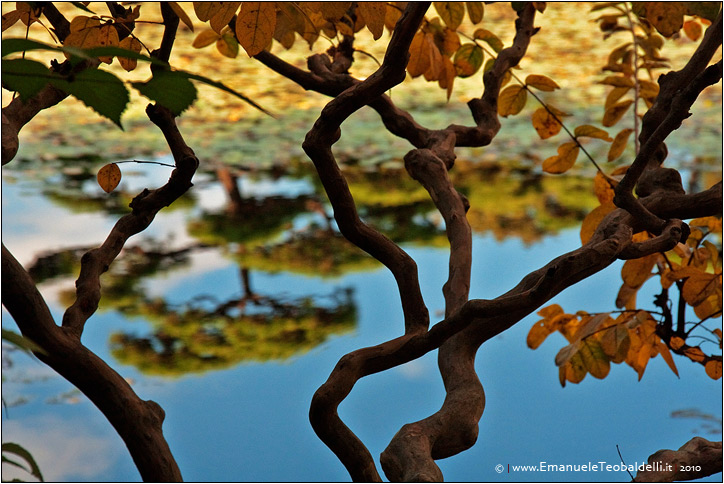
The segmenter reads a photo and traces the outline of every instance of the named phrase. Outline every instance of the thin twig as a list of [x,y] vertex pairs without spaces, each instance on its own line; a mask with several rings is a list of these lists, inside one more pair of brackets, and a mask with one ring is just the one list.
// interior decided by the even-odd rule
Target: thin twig
[[640,87],[638,76],[638,45],[634,25],[630,15],[630,11],[628,2],[624,2],[625,13],[628,21],[630,30],[633,38],[634,72],[634,108],[633,112],[634,116],[634,130],[635,152],[637,156],[640,149],[639,133],[640,129],[640,121],[638,115],[638,106]]
[[620,459],[622,464],[623,464],[626,469],[627,472],[631,478],[632,482],[634,479],[634,477],[628,469],[628,468],[624,461],[620,451],[619,446],[620,445],[616,444],[616,448]]

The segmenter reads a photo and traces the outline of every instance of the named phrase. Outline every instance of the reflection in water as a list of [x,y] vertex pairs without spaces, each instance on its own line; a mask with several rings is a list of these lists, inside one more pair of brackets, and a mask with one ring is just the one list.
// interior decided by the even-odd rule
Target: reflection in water
[[[196,198],[188,197],[176,208],[188,213],[186,227],[193,243],[173,250],[168,243],[149,240],[127,247],[103,277],[103,311],[116,311],[128,319],[141,318],[149,324],[145,333],[118,331],[110,335],[111,354],[121,363],[133,365],[146,374],[173,376],[230,367],[242,362],[280,360],[304,353],[325,341],[330,335],[348,332],[356,326],[357,312],[350,289],[331,289],[328,295],[311,294],[293,299],[253,292],[250,281],[255,270],[270,273],[286,272],[324,278],[380,268],[381,264],[345,240],[336,229],[332,214],[312,166],[307,163],[291,163],[289,167],[263,172],[241,172],[222,165],[209,174],[214,184],[197,186]],[[529,166],[456,162],[455,183],[473,203],[468,217],[475,232],[495,234],[495,238],[518,237],[527,243],[578,222],[595,203],[590,191],[590,180],[571,177],[544,177]],[[346,172],[362,218],[401,244],[432,247],[447,247],[444,225],[426,192],[399,167],[390,162],[384,167],[346,166]],[[149,297],[147,289],[153,278],[171,272],[177,274],[189,266],[192,253],[209,249],[218,251],[239,266],[239,290],[223,301],[213,294],[200,294],[178,306],[160,297]],[[131,197],[132,190],[118,190],[113,196],[99,195],[90,168],[72,172],[59,170],[61,182],[48,183],[44,191],[48,200],[74,210],[118,214]],[[73,247],[42,255],[28,269],[36,282],[78,274],[80,257],[89,247]],[[210,207],[198,202],[210,188],[222,188],[224,202]],[[304,181],[307,188],[291,196],[284,188],[288,182]],[[60,293],[61,302],[68,306],[75,296],[71,289]],[[263,190],[254,189],[265,184],[275,189]]]
[[[275,273],[283,272],[325,278],[381,268],[379,263],[345,240],[336,229],[331,210],[311,164],[293,162],[287,167],[265,171],[238,171],[222,165],[209,174],[210,184],[198,183],[194,198],[188,197],[175,208],[185,213],[186,230],[192,241],[179,249],[168,243],[147,240],[126,249],[103,277],[103,311],[113,310],[129,318],[141,318],[148,323],[147,333],[115,332],[109,338],[113,356],[122,363],[133,365],[146,374],[176,375],[230,367],[241,362],[278,360],[301,354],[325,341],[329,336],[350,331],[356,324],[357,312],[350,289],[330,289],[325,297],[312,293],[295,299],[253,292],[250,280],[254,272]],[[517,163],[474,163],[459,159],[452,173],[456,186],[472,202],[468,217],[475,233],[492,233],[497,240],[514,236],[528,243],[578,223],[595,204],[590,178],[542,176],[534,166]],[[406,174],[401,164],[389,163],[377,167],[349,166],[344,167],[362,219],[376,227],[398,243],[426,247],[447,247],[444,224],[425,190]],[[239,290],[222,301],[215,294],[200,294],[181,305],[173,305],[162,297],[149,297],[147,289],[153,278],[173,271],[176,278],[190,263],[191,254],[201,250],[216,250],[239,267]],[[56,170],[52,183],[45,183],[45,196],[54,203],[81,211],[119,213],[134,191],[119,190],[110,197],[99,195],[90,168],[79,171]],[[88,248],[74,247],[39,256],[29,270],[38,283],[61,275],[76,277],[80,257]],[[223,195],[223,203],[205,204],[201,201],[210,189]],[[61,292],[61,302],[67,306],[73,301],[73,290]],[[304,188],[290,191],[284,188],[299,181]]]

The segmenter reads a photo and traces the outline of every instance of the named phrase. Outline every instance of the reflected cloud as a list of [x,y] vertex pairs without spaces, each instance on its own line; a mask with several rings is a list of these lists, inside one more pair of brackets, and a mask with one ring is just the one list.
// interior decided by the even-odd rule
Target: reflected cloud
[[[52,415],[46,415],[22,421],[14,420],[4,420],[2,428],[2,442],[15,442],[27,449],[33,456],[38,464],[45,480],[49,482],[72,481],[81,479],[96,480],[99,476],[106,475],[117,459],[118,454],[109,440],[95,433],[79,419],[71,421]],[[11,465],[3,464],[2,469],[3,482],[14,478],[27,479],[28,475]]]

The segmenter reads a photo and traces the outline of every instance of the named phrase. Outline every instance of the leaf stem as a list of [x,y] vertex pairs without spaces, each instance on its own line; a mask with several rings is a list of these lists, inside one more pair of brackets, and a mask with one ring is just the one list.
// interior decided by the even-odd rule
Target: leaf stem
[[174,165],[164,163],[155,161],[133,160],[125,160],[123,161],[118,161],[114,162],[115,164],[128,163],[148,164],[152,164],[170,167],[172,168],[176,168],[176,166]]

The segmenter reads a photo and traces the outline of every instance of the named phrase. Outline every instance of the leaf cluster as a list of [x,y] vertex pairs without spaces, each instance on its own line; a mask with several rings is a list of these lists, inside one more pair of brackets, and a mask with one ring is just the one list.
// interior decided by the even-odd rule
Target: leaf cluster
[[[614,304],[622,310],[615,319],[608,313],[593,315],[580,311],[575,314],[567,314],[556,304],[541,309],[538,313],[542,318],[530,330],[527,341],[530,348],[536,349],[549,334],[558,331],[568,340],[569,345],[560,350],[556,358],[561,384],[566,382],[579,383],[589,373],[598,378],[606,378],[612,363],[627,362],[642,377],[648,360],[660,354],[674,373],[678,375],[671,351],[703,365],[707,374],[715,380],[722,377],[722,355],[708,355],[693,341],[703,339],[722,347],[722,331],[718,328],[711,330],[702,327],[703,322],[722,314],[722,261],[721,248],[704,238],[708,235],[721,233],[721,218],[708,217],[691,220],[692,232],[685,244],[680,243],[673,250],[626,261],[621,270],[622,284]],[[658,275],[662,290],[654,304],[660,308],[659,312],[637,308],[636,295],[646,281]],[[675,328],[667,292],[674,286],[679,292],[680,318],[685,316],[684,305],[691,307],[698,321],[690,322],[680,320]],[[696,328],[704,328],[714,339],[694,334]],[[634,235],[634,242],[641,242],[650,237],[645,232]]]

